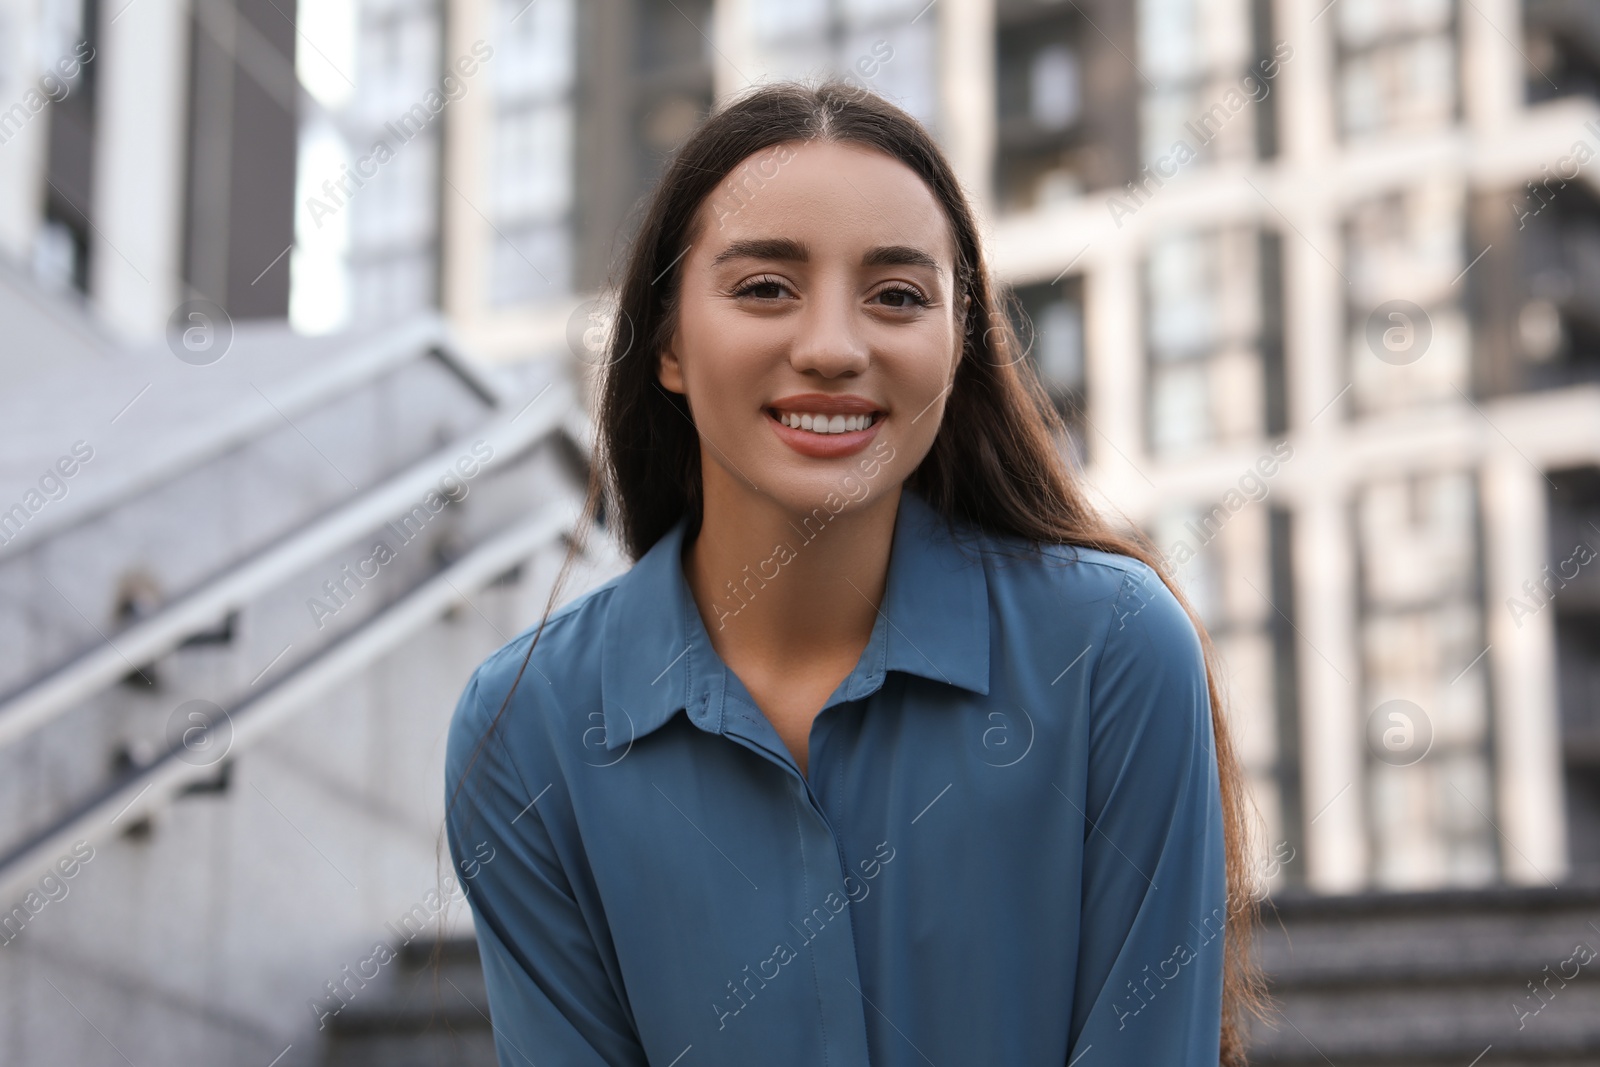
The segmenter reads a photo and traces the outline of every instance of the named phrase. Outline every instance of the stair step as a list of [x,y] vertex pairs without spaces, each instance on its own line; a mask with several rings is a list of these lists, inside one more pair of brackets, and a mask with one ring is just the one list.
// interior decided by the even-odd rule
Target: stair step
[[[1426,1064],[1486,1067],[1600,1067],[1600,956],[1584,962],[1590,951],[1600,950],[1600,886],[1539,889],[1503,888],[1419,893],[1372,893],[1341,898],[1282,895],[1265,908],[1259,949],[1275,1005],[1271,1023],[1254,1025],[1251,1056],[1253,1067],[1294,1067],[1334,1063],[1342,1067],[1419,1067]],[[1527,983],[1546,983],[1537,996]]]
[[[1511,984],[1458,988],[1420,988],[1401,994],[1385,988],[1327,993],[1275,995],[1280,1016],[1276,1032],[1258,1028],[1254,1048],[1262,1056],[1303,1049],[1326,1056],[1337,1064],[1401,1050],[1447,1049],[1452,1056],[1465,1052],[1462,1067],[1491,1045],[1502,1054],[1566,1054],[1587,1051],[1593,1063],[1600,1063],[1600,980],[1570,983],[1536,1014]],[[1511,1005],[1520,1004],[1527,1013],[1519,1017]]]
[[437,1067],[447,1064],[451,1067],[498,1067],[492,1032],[486,1026],[481,1032],[453,1034],[443,1033],[421,1037],[405,1033],[367,1035],[357,1038],[338,1034],[328,1042],[325,1062],[326,1067]]
[[465,938],[443,942],[435,965],[433,943],[417,942],[404,946],[390,966],[394,973],[375,979],[329,1020],[324,1067],[432,1067],[447,1063],[454,1067],[496,1067],[493,1032],[476,942]]

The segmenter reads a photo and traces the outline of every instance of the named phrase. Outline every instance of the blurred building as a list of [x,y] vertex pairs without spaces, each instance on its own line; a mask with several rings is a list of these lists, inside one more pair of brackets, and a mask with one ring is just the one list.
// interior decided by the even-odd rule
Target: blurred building
[[[1241,737],[1271,838],[1296,850],[1281,877],[1324,891],[1563,882],[1600,873],[1600,814],[1594,806],[1600,578],[1581,561],[1600,545],[1593,482],[1600,428],[1600,364],[1583,326],[1594,292],[1584,264],[1597,254],[1591,176],[1579,165],[1600,146],[1592,79],[1595,38],[1578,5],[1191,2],[1144,0],[1126,31],[1089,5],[997,4],[1003,57],[1007,25],[1019,27],[1032,95],[1021,113],[1000,102],[994,192],[997,261],[1027,303],[1077,308],[1082,430],[1090,481],[1166,550],[1225,651]],[[1074,40],[1080,103],[1043,166],[1021,138],[1057,124],[1045,98],[1054,43],[1040,25]],[[1049,364],[1048,320],[1035,313],[1042,367]]]
[[3,0],[0,11],[0,257],[26,268],[47,291],[85,301],[99,322],[124,339],[158,337],[174,309],[186,299],[207,299],[226,308],[235,319],[282,318],[287,310],[290,271],[284,259],[293,238],[292,187],[298,126],[294,11],[272,0],[116,5],[90,0]]

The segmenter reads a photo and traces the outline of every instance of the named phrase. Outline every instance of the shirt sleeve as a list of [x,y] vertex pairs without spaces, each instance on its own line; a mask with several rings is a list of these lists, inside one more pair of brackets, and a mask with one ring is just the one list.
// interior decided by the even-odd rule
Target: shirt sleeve
[[607,967],[561,863],[542,813],[560,809],[562,784],[526,779],[513,756],[514,742],[507,742],[507,725],[519,709],[513,703],[489,739],[484,739],[507,688],[483,683],[487,663],[476,671],[461,697],[449,730],[446,760],[446,834],[455,869],[472,908],[500,1067],[598,1067],[648,1064],[629,1016],[616,992],[621,980]]
[[1082,879],[1082,924],[1068,1058],[1073,1067],[1217,1067],[1219,1051],[1226,889],[1223,823],[1204,657],[1198,634],[1182,607],[1153,570],[1142,566],[1125,578],[1114,604],[1092,680]]

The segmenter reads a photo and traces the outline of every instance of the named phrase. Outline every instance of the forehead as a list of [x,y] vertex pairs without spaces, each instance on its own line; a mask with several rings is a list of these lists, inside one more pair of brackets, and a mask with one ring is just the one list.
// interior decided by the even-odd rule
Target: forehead
[[754,153],[739,163],[702,203],[697,218],[698,244],[711,256],[733,241],[779,237],[798,240],[821,255],[842,254],[887,245],[906,245],[926,250],[948,268],[954,261],[954,245],[946,213],[927,184],[909,166],[875,149],[849,144],[811,141],[788,143]]

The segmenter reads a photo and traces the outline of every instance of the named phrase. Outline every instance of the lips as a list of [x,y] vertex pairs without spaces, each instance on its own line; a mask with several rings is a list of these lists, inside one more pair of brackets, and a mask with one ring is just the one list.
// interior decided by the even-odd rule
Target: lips
[[884,409],[873,401],[857,394],[836,394],[806,393],[784,397],[770,403],[767,408],[777,412],[834,414],[851,415],[881,413]]
[[799,453],[814,458],[832,458],[854,454],[864,448],[876,435],[887,413],[870,399],[852,394],[800,394],[779,399],[764,409],[769,423],[781,440]]

